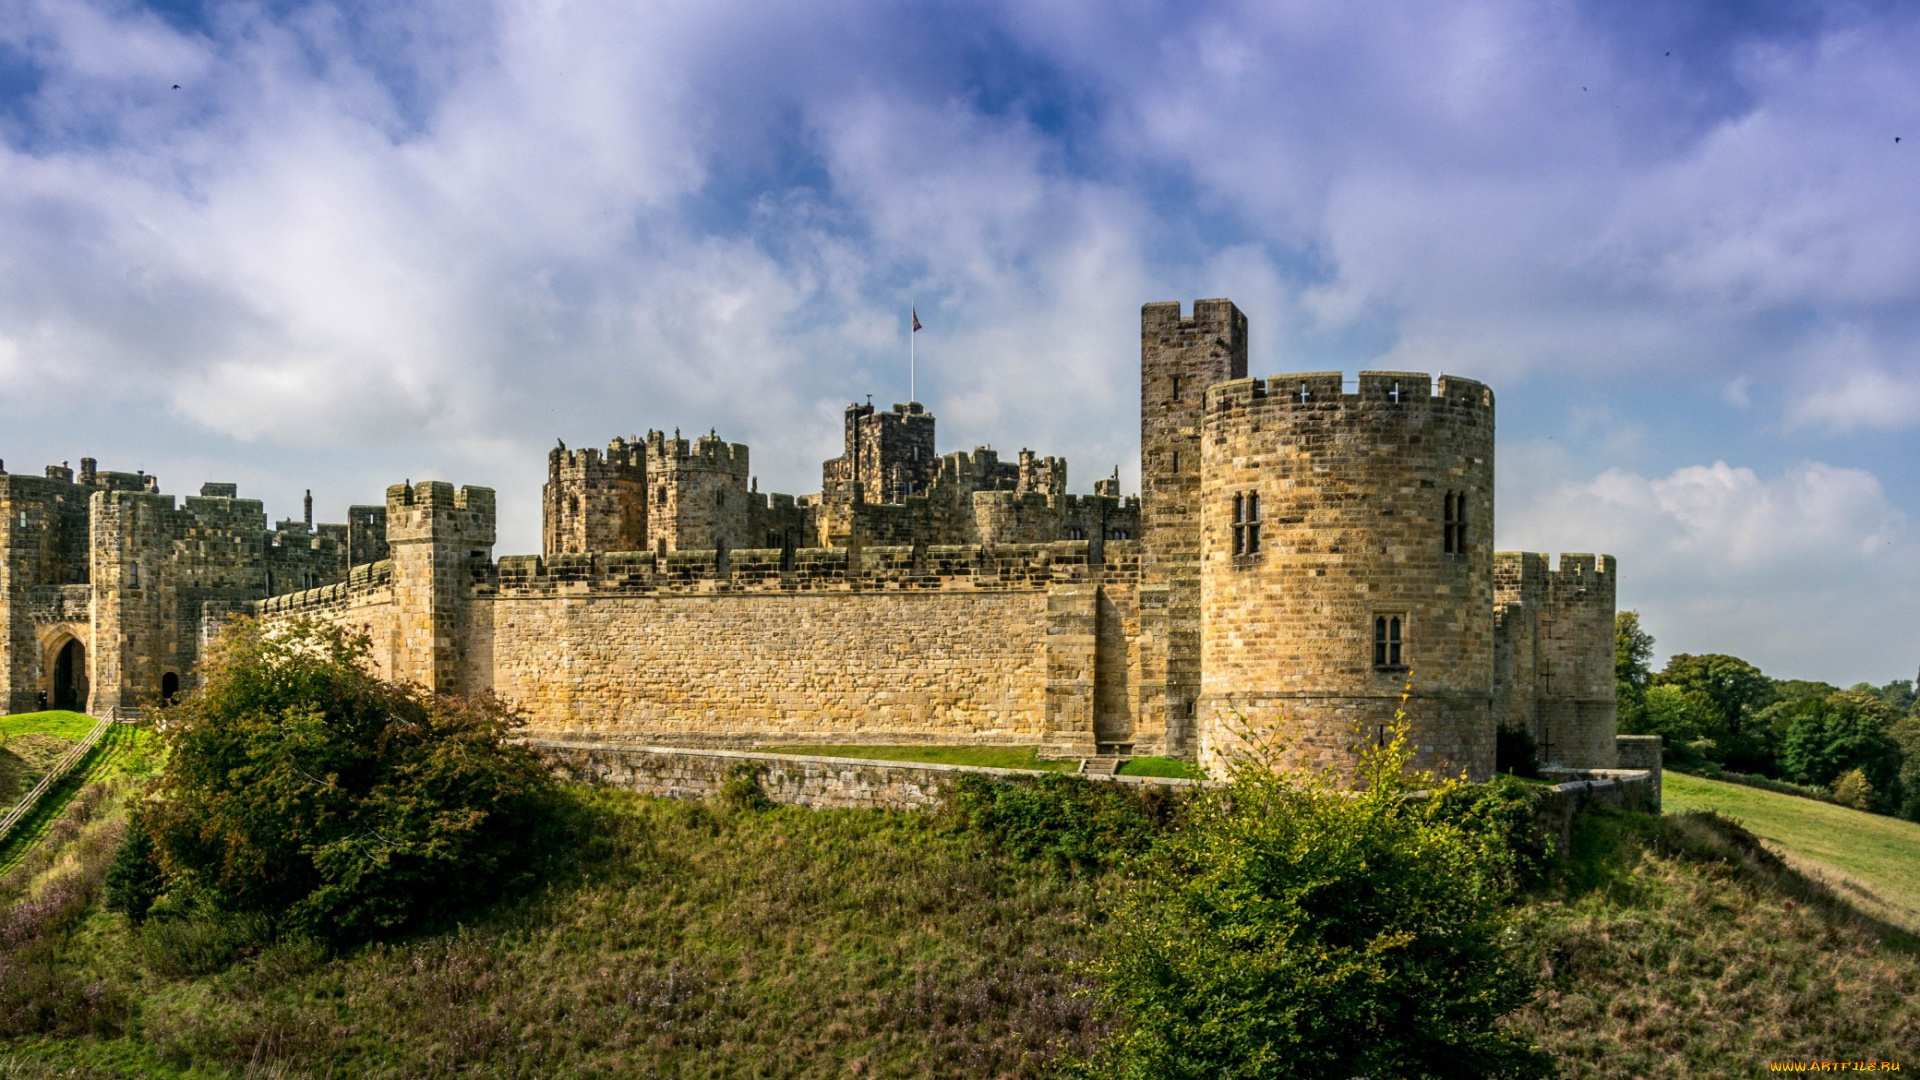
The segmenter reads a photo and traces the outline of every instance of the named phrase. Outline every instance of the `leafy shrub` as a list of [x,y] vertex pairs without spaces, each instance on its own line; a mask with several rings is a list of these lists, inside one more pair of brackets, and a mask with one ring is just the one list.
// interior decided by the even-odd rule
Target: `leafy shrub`
[[210,649],[203,667],[204,687],[170,710],[164,735],[170,751],[153,800],[140,807],[138,826],[152,838],[169,891],[224,912],[262,914],[291,929],[334,941],[365,939],[430,919],[528,880],[541,826],[550,819],[552,782],[534,754],[507,740],[522,721],[495,699],[443,697],[377,679],[364,668],[367,640],[307,622],[270,630],[251,620],[236,620]]
[[1545,827],[1539,811],[1544,789],[1524,784],[1508,775],[1497,775],[1487,784],[1450,784],[1439,787],[1432,795],[1432,806],[1426,811],[1431,821],[1456,828],[1478,845],[1481,864],[1510,890],[1519,890],[1540,881],[1557,853],[1555,839]]
[[1856,768],[1842,775],[1833,785],[1834,800],[1842,805],[1861,810],[1870,810],[1875,803],[1875,788],[1862,770]]
[[1053,773],[1009,780],[966,774],[957,780],[953,808],[962,826],[984,834],[997,848],[1022,860],[1041,859],[1094,871],[1146,852],[1175,813],[1181,798],[1176,789],[1098,782],[1067,774]]
[[126,913],[135,925],[142,923],[164,888],[165,880],[151,836],[136,822],[131,822],[128,827],[105,877],[106,904],[109,909]]
[[722,804],[736,810],[755,811],[769,809],[776,805],[765,792],[762,783],[765,767],[751,763],[743,762],[729,767],[723,779],[719,797]]
[[[1142,885],[1122,901],[1111,950],[1097,966],[1105,998],[1127,1022],[1102,1059],[1084,1064],[1089,1075],[1153,1078],[1339,1076],[1400,1077],[1535,1077],[1551,1073],[1544,1054],[1500,1026],[1500,1017],[1531,999],[1536,979],[1513,949],[1505,903],[1514,867],[1491,838],[1513,814],[1518,799],[1504,790],[1483,802],[1423,775],[1403,776],[1411,756],[1403,721],[1388,746],[1363,750],[1359,791],[1337,790],[1317,775],[1283,771],[1271,751],[1259,750],[1233,763],[1227,783],[1206,789],[1144,864]],[[1427,786],[1435,795],[1416,802],[1405,797],[1413,785]],[[1462,825],[1463,817],[1483,823],[1479,833]]]

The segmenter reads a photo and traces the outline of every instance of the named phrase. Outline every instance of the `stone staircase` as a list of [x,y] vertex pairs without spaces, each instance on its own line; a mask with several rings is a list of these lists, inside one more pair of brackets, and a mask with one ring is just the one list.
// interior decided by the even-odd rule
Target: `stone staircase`
[[1094,776],[1112,776],[1117,774],[1119,768],[1130,758],[1116,755],[1100,755],[1082,761],[1078,771],[1083,775]]

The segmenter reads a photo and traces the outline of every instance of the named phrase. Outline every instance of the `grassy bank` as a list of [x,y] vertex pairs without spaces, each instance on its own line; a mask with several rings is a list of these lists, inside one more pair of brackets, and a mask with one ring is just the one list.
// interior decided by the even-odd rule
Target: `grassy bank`
[[48,735],[74,742],[84,738],[97,722],[95,718],[81,713],[62,710],[50,710],[38,712],[15,714],[0,717],[0,734],[9,742],[19,735]]
[[1709,813],[1660,818],[1595,810],[1576,820],[1572,857],[1523,911],[1525,928],[1549,980],[1546,992],[1514,1022],[1550,1050],[1567,1078],[1690,1078],[1765,1074],[1771,1060],[1920,1060],[1920,959],[1912,940],[1861,917],[1845,902],[1771,855],[1752,835]]
[[[87,876],[101,874],[128,789],[122,772],[79,795],[27,863],[0,879],[2,966],[32,976],[0,980],[0,1077],[985,1077],[1044,1076],[1062,1052],[1091,1046],[1109,1027],[1084,996],[1083,963],[1102,947],[1103,913],[1126,880],[998,856],[976,837],[930,816],[873,811],[735,810],[575,788],[578,839],[547,886],[437,932],[332,956],[304,943],[261,944],[245,924],[153,923],[139,929],[101,908]],[[1920,1060],[1920,965],[1909,943],[1889,940],[1717,818],[1594,813],[1578,820],[1573,851],[1522,908],[1522,928],[1549,985],[1513,1022],[1551,1051],[1569,1077],[1707,1077],[1763,1073],[1770,1058]],[[66,922],[45,919],[48,896],[61,898]]]
[[1920,824],[1748,786],[1716,781],[1670,771],[1665,774],[1663,798],[1669,811],[1711,810],[1739,821],[1753,833],[1773,843],[1804,870],[1823,876],[1879,915],[1920,934]]

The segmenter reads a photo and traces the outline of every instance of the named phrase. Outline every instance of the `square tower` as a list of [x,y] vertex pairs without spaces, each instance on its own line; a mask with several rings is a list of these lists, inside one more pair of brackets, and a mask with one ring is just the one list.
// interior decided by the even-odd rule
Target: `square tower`
[[1195,703],[1200,692],[1200,478],[1201,439],[1206,389],[1218,383],[1247,377],[1247,319],[1228,299],[1195,300],[1192,315],[1183,319],[1178,301],[1143,304],[1141,347],[1141,529],[1143,586],[1164,603],[1164,686],[1155,687],[1143,679],[1143,702],[1151,694],[1164,704],[1168,749],[1175,753],[1189,751]]

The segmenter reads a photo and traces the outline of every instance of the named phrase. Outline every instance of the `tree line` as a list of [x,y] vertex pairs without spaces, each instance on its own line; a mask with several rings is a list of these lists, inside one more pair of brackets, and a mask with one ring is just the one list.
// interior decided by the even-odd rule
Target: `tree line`
[[1819,681],[1771,678],[1748,661],[1726,654],[1674,654],[1660,672],[1650,670],[1654,639],[1642,626],[1638,612],[1629,610],[1616,617],[1616,682],[1620,733],[1660,735],[1669,767],[1708,774],[1739,773],[1803,787],[1843,805],[1920,821],[1920,720],[1914,681],[1901,679],[1879,686],[1864,682],[1845,688]]

